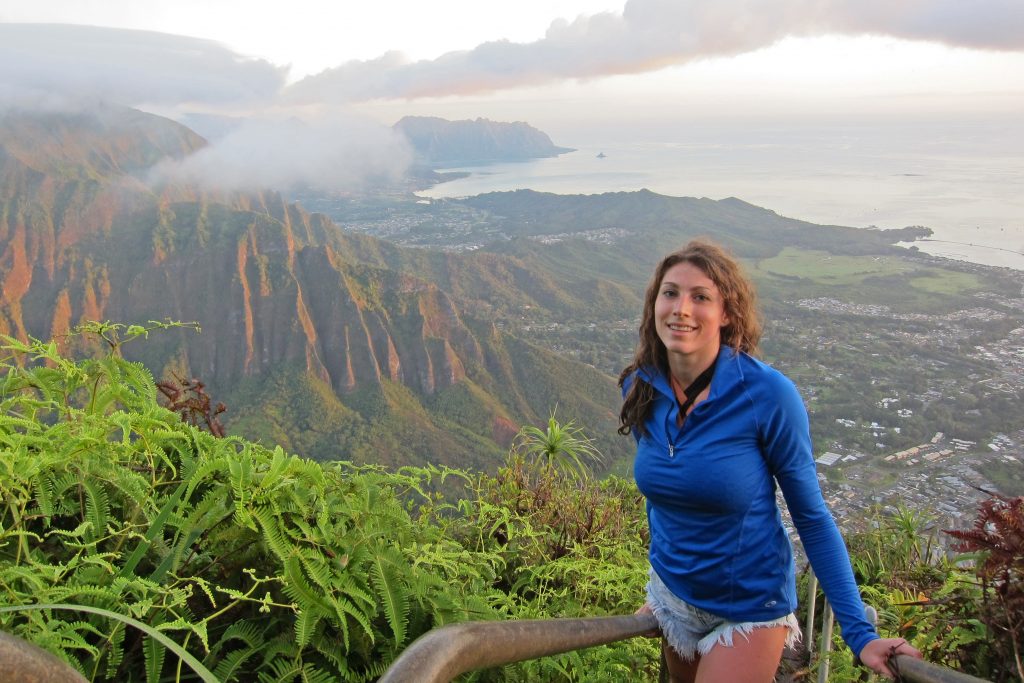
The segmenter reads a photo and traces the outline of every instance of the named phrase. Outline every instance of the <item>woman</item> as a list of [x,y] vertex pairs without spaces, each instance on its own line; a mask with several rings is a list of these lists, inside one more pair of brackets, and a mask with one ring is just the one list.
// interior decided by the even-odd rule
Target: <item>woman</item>
[[785,645],[800,639],[800,629],[793,612],[797,604],[792,550],[776,504],[775,487],[778,483],[810,561],[841,626],[844,639],[861,661],[876,672],[892,676],[885,663],[892,652],[921,657],[904,639],[880,639],[866,618],[842,539],[822,498],[813,461],[807,414],[796,388],[785,376],[754,358],[761,332],[753,288],[735,260],[715,244],[695,240],[661,260],[647,289],[636,356],[620,377],[624,398],[619,433],[632,433],[638,442],[634,476],[646,499],[651,536],[649,598],[641,611],[653,611],[659,622],[667,664],[673,681],[718,681],[762,683],[773,680]]

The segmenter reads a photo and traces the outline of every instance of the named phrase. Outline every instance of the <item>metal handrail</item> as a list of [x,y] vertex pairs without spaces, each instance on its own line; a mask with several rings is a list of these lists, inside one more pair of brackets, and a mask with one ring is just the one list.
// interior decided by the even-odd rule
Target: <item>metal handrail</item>
[[909,683],[990,683],[984,679],[979,678],[925,661],[916,659],[907,655],[895,655],[895,668],[899,674],[899,680]]
[[[890,668],[899,673],[899,680],[909,683],[990,683],[982,679],[905,655],[895,655],[890,661]],[[820,635],[819,656],[825,656],[818,670],[818,683],[827,683],[829,670],[827,655],[831,649],[834,626],[833,613],[827,599],[823,599],[822,630]],[[812,637],[818,584],[815,574],[811,570],[808,587],[808,605],[806,625],[808,657],[813,656],[814,638]],[[877,620],[877,612],[871,605],[865,608],[865,616],[874,625]]]
[[86,683],[86,679],[70,666],[52,654],[21,638],[0,631],[0,683],[23,683],[30,681],[37,683]]
[[[655,632],[659,626],[653,614],[632,615],[594,618],[472,622],[449,625],[428,632],[412,643],[387,670],[378,683],[446,683],[463,673],[610,643]],[[28,680],[40,683],[85,683],[80,674],[55,656],[22,639],[0,631],[0,683],[23,683]],[[988,683],[982,679],[904,655],[898,655],[893,659],[902,681],[909,683]]]
[[653,614],[632,614],[634,615],[591,618],[470,622],[448,625],[428,632],[412,643],[389,668],[378,683],[445,683],[465,672],[508,664],[613,642],[651,633],[659,627]]
[[[468,622],[445,626],[428,632],[412,643],[387,670],[378,683],[447,683],[460,674],[475,670],[494,667],[622,640],[655,632],[659,625],[652,614],[636,614],[627,616],[578,619],[558,619],[493,622]],[[905,655],[896,655],[893,662],[900,675],[900,680],[909,683],[989,683],[982,679]],[[818,651],[826,655],[831,646],[833,622],[831,609],[824,600],[824,625]],[[807,623],[808,649],[813,650],[813,628],[817,582],[812,572]],[[818,670],[822,681],[827,680],[828,672],[827,663]],[[874,611],[869,607],[869,620]]]

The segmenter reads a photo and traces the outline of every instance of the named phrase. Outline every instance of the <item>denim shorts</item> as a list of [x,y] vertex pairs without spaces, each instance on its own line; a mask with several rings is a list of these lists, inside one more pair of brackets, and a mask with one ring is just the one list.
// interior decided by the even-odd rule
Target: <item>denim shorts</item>
[[801,630],[794,613],[772,620],[761,622],[733,622],[688,604],[674,595],[665,585],[652,567],[647,588],[647,599],[659,624],[663,636],[670,646],[684,659],[692,662],[696,655],[707,655],[716,644],[732,648],[734,634],[739,633],[745,637],[755,628],[785,626],[788,630],[785,646],[791,647],[801,640]]

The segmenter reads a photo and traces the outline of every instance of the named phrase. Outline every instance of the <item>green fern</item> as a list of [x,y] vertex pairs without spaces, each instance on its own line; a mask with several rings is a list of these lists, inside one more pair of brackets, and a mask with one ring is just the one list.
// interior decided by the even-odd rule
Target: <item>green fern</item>
[[401,554],[393,548],[380,548],[371,563],[370,576],[377,596],[382,606],[393,635],[395,645],[401,645],[405,640],[410,606],[406,589],[400,579],[401,569],[406,563]]
[[[92,680],[173,680],[185,653],[214,677],[223,680],[373,681],[405,646],[430,628],[459,620],[556,616],[568,610],[609,610],[641,597],[643,574],[642,538],[627,529],[566,547],[567,553],[553,563],[549,546],[566,533],[546,511],[516,508],[523,495],[508,480],[428,467],[390,470],[342,462],[321,464],[236,438],[215,439],[157,405],[152,376],[143,368],[120,358],[121,343],[144,335],[128,327],[102,323],[90,328],[110,351],[109,357],[76,361],[61,356],[55,345],[34,341],[8,344],[0,385],[0,601],[7,605],[74,604],[84,611],[39,610],[0,612],[0,626],[49,649]],[[435,491],[445,481],[465,484],[467,500],[448,502]],[[558,666],[601,669],[602,654],[583,654]],[[564,507],[586,508],[593,501],[569,498],[570,485],[561,492]],[[128,618],[153,630],[177,649],[143,631],[122,625]],[[622,546],[622,554],[595,556],[590,546]],[[618,489],[594,504],[598,510],[613,509],[606,501],[627,497]],[[616,581],[612,588],[584,579],[587,572]],[[627,511],[642,520],[642,506]],[[554,671],[555,664],[540,664],[542,672]]]

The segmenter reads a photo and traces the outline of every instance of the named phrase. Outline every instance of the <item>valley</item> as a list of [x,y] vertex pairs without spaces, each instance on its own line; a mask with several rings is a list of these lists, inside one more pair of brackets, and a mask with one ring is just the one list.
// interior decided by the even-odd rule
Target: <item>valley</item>
[[[458,199],[427,200],[404,191],[354,196],[300,188],[287,193],[227,193],[145,180],[146,167],[192,153],[205,143],[186,128],[154,116],[115,109],[89,117],[49,120],[65,137],[79,139],[87,154],[56,160],[45,145],[32,146],[38,119],[5,119],[0,174],[0,273],[3,277],[0,331],[15,337],[60,338],[82,320],[196,320],[203,333],[177,331],[127,352],[159,375],[197,376],[230,408],[224,417],[229,430],[312,458],[398,466],[429,463],[492,470],[502,461],[511,438],[522,424],[539,424],[553,412],[584,427],[606,456],[598,472],[630,473],[631,443],[615,433],[619,396],[614,380],[632,355],[643,288],[655,259],[694,236],[708,235],[732,248],[758,283],[766,324],[762,356],[794,379],[808,404],[817,456],[839,455],[819,471],[836,504],[889,503],[910,494],[897,486],[911,472],[887,457],[929,441],[937,431],[972,446],[938,462],[921,462],[922,496],[970,510],[976,485],[1014,493],[1024,490],[1020,431],[1024,426],[1024,273],[941,259],[895,244],[929,236],[929,229],[875,230],[813,225],[732,198],[716,201],[637,192],[563,196],[522,190]],[[948,472],[960,466],[961,498],[950,499]]]
[[[767,321],[763,357],[794,379],[808,403],[817,455],[839,455],[820,464],[821,478],[838,516],[850,525],[863,518],[864,506],[906,504],[934,510],[947,528],[961,522],[992,489],[1016,496],[1024,493],[1024,409],[1019,399],[1024,383],[1024,273],[947,260],[913,250],[877,248],[877,254],[858,253],[863,247],[821,249],[814,235],[766,256],[756,249],[744,260],[760,288]],[[631,356],[639,320],[640,297],[653,256],[629,259],[630,249],[648,239],[671,248],[671,239],[686,240],[688,232],[653,225],[641,217],[614,224],[583,219],[559,208],[567,204],[631,202],[639,199],[633,195],[565,198],[524,191],[465,199],[420,200],[408,198],[383,205],[319,203],[343,229],[384,238],[403,245],[456,252],[492,252],[544,263],[567,286],[590,268],[623,287],[620,301],[559,312],[529,304],[503,310],[498,326],[615,377]],[[893,462],[893,454],[931,440],[937,431],[961,444],[945,458]],[[550,204],[559,220],[544,220],[536,204]],[[605,268],[610,258],[627,261],[630,267]],[[492,209],[496,205],[513,208],[512,216]],[[628,460],[614,469],[628,475]]]

